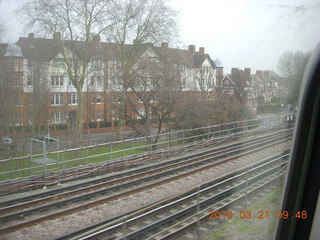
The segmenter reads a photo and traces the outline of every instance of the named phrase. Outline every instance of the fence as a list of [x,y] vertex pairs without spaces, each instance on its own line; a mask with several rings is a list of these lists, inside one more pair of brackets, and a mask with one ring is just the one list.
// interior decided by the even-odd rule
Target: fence
[[192,129],[188,129],[168,132],[160,135],[158,142],[152,142],[155,136],[149,136],[102,143],[83,147],[48,152],[20,157],[5,159],[0,161],[0,183],[15,179],[22,179],[32,177],[42,178],[51,173],[55,173],[62,177],[66,171],[78,170],[87,166],[98,169],[107,164],[118,162],[138,157],[147,156],[177,149],[181,149],[208,141],[218,142],[240,134],[273,128],[283,125],[278,117],[267,117],[262,119],[247,120],[228,123]]

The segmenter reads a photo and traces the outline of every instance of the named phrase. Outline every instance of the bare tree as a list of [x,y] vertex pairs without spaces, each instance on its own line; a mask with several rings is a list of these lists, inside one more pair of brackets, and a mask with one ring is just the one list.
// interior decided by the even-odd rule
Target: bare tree
[[89,68],[92,58],[94,57],[93,52],[94,44],[91,42],[95,34],[99,34],[104,35],[113,23],[114,19],[110,18],[110,6],[111,0],[94,0],[90,1],[84,0],[59,0],[55,1],[47,0],[34,0],[23,5],[20,10],[26,17],[27,23],[27,27],[33,28],[44,35],[53,35],[53,33],[60,32],[64,40],[59,41],[58,44],[66,72],[70,80],[77,91],[78,95],[78,108],[76,116],[76,134],[78,143],[82,142],[82,126],[84,102],[83,95],[84,87],[90,72]]
[[[118,49],[120,64],[120,69],[121,77],[119,75],[118,90],[121,94],[120,98],[119,115],[119,122],[118,126],[117,137],[121,138],[126,115],[125,111],[126,107],[126,93],[129,88],[129,83],[135,73],[132,72],[137,61],[137,56],[140,56],[141,44],[148,42],[158,44],[162,41],[170,41],[175,35],[177,31],[176,19],[177,13],[168,6],[167,1],[159,0],[120,0],[113,3],[116,10],[113,15],[113,22],[115,22],[111,29],[110,40],[118,44]],[[130,47],[127,46],[128,42],[132,44]]]
[[13,94],[14,84],[14,79],[10,76],[9,65],[7,65],[5,61],[1,61],[1,58],[0,61],[0,103],[1,101],[0,108],[0,129],[3,135],[9,132],[10,127],[14,121],[13,111],[15,107],[15,95]]
[[40,126],[45,126],[49,123],[45,122],[50,118],[48,109],[49,105],[49,98],[50,94],[47,94],[50,92],[48,84],[46,80],[48,78],[47,71],[48,67],[48,63],[42,61],[35,58],[28,58],[28,72],[26,78],[26,85],[28,93],[28,98],[25,99],[25,104],[27,112],[28,118],[28,123],[31,128],[30,130],[32,135],[38,131]]
[[311,55],[311,52],[304,53],[299,51],[298,51],[294,53],[292,52],[284,52],[280,57],[278,63],[278,68],[286,79],[287,79],[287,84],[288,86],[291,90],[291,103],[296,104],[298,100],[301,83],[301,82],[305,68],[309,59]]
[[178,67],[164,59],[159,59],[159,61],[147,58],[139,62],[139,66],[136,71],[137,75],[128,82],[129,91],[125,92],[127,101],[126,117],[127,121],[127,125],[131,127],[137,133],[142,136],[154,136],[147,138],[149,143],[156,144],[158,141],[160,134],[170,130],[176,124],[173,122],[175,118],[175,112],[181,103],[182,97],[180,75]]

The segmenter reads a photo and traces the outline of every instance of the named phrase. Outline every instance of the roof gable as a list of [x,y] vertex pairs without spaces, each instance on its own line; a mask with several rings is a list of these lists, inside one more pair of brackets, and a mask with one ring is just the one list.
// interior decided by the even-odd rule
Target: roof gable
[[208,54],[198,53],[198,52],[194,54],[193,55],[194,67],[199,68],[202,66],[206,59],[207,61],[208,59],[210,66],[214,68],[214,66],[213,62]]
[[[200,68],[204,64],[213,68],[217,66],[222,66],[221,61],[216,60],[216,66],[208,54],[197,52],[193,54],[188,50],[165,47],[156,47],[150,43],[143,43],[138,45],[128,44],[124,44],[124,50],[133,61],[138,61],[142,56],[159,57],[167,60],[173,64],[180,65],[184,65],[190,68]],[[50,61],[56,57],[61,58],[61,49],[59,40],[54,39],[36,38],[21,37],[18,41],[18,45],[21,49],[23,56],[30,59],[34,59],[44,61]],[[120,45],[116,43],[95,42],[95,41],[90,42],[89,51],[84,47],[85,42],[78,41],[72,42],[68,40],[64,40],[63,43],[65,47],[76,54],[80,58],[93,58],[97,57],[102,59],[111,60],[120,60]]]

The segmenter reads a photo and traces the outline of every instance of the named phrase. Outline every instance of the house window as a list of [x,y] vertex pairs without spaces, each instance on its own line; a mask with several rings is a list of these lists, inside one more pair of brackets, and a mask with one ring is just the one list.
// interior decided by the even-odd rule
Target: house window
[[27,85],[29,86],[33,85],[32,84],[31,76],[29,74],[27,77]]
[[32,122],[32,115],[30,115],[32,114],[28,115],[28,124],[30,124],[31,126]]
[[33,101],[33,95],[32,94],[28,94],[27,99],[27,105],[30,106],[32,105]]
[[54,59],[52,66],[55,68],[64,68],[64,62],[63,64],[62,60],[60,60],[56,59],[55,61]]
[[102,86],[102,77],[100,76],[95,77],[97,78],[97,86],[100,87]]
[[73,85],[71,80],[72,79],[68,78],[68,86],[72,86]]
[[95,70],[97,70],[101,69],[101,61],[97,59],[96,59],[92,61],[92,65]]
[[101,104],[101,95],[97,95],[96,99],[96,103],[99,104]]
[[117,112],[113,111],[112,110],[111,117],[112,121],[118,120],[118,117]]
[[51,85],[54,86],[63,86],[64,80],[64,76],[60,76],[52,75],[51,78]]
[[77,105],[78,103],[78,94],[69,94],[68,97],[68,104],[73,105]]
[[91,121],[95,121],[94,120],[95,115],[94,112],[91,112]]
[[96,102],[95,95],[91,95],[91,104],[94,104]]
[[21,72],[22,71],[22,67],[20,61],[18,59],[14,59],[13,61],[14,71],[17,72]]
[[54,106],[61,105],[63,104],[63,95],[61,94],[54,94],[52,97],[51,101],[51,105],[56,105]]
[[101,121],[102,120],[101,117],[101,112],[99,110],[97,113],[97,121]]
[[20,95],[15,95],[15,104],[16,106],[20,106],[21,104],[21,99]]
[[139,113],[138,118],[138,119],[142,119],[140,118],[145,117],[145,109],[143,108],[139,108],[138,113]]
[[138,103],[143,103],[143,97],[138,96]]
[[53,117],[52,119],[53,123],[62,123],[63,121],[63,113],[61,112],[55,112],[53,113]]
[[20,79],[16,77],[14,79],[13,77],[14,86],[16,87],[20,87],[21,85]]
[[90,84],[89,82],[89,86],[94,86],[94,78],[96,77],[92,76],[91,79]]
[[19,114],[16,114],[15,117],[15,124],[17,125],[21,125],[21,118]]

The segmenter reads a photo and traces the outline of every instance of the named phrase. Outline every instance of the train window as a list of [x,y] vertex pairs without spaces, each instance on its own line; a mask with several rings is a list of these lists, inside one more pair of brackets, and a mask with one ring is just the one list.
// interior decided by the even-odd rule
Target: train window
[[[284,197],[281,209],[285,209],[289,212],[299,212],[300,208],[306,215],[302,218],[292,218],[287,221],[280,221],[277,233],[277,239],[318,239],[320,235],[318,230],[319,226],[319,204],[318,200],[320,184],[320,180],[318,172],[320,167],[319,162],[319,89],[320,65],[320,43],[315,50],[306,70],[304,78],[304,91],[300,99],[300,104],[301,108],[299,116],[299,120],[297,124],[291,159],[290,167],[288,171],[288,175]],[[308,127],[304,127],[307,123]]]
[[[320,94],[319,90],[320,22],[320,3],[316,0],[256,0],[196,1],[174,0],[54,0],[28,0],[14,1],[0,0],[0,239],[250,239],[317,239],[320,235],[318,228],[320,207],[318,196],[320,185],[319,118]],[[94,76],[99,76],[98,84],[93,84]],[[93,96],[97,96],[97,104],[93,104]],[[22,28],[28,28],[29,34],[25,34]],[[64,75],[69,82],[63,85]]]

